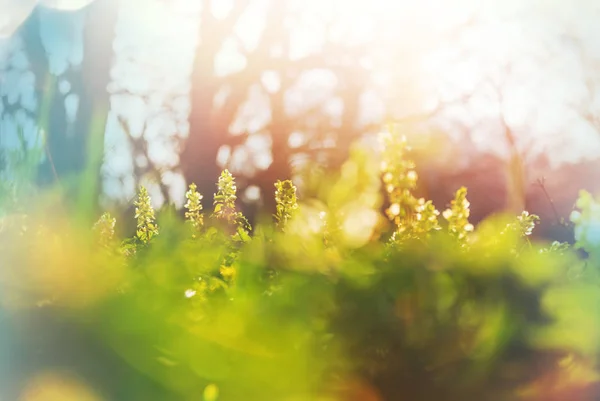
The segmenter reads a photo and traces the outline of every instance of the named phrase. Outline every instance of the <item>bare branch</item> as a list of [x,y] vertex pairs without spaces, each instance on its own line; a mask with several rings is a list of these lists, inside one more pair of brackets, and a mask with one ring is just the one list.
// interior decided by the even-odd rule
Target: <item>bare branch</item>
[[[156,165],[149,155],[148,150],[148,144],[143,135],[141,135],[139,139],[134,138],[130,133],[131,131],[128,122],[121,115],[117,118],[119,124],[126,134],[126,136],[132,148],[133,153],[135,156],[136,150],[142,155],[144,156],[147,161],[148,165],[144,170],[134,160],[133,164],[134,168],[134,175],[140,178],[147,174],[153,175],[160,189],[164,199],[167,201],[170,199],[168,187],[164,183],[162,179],[162,169]],[[142,132],[146,131],[147,124],[145,122]]]

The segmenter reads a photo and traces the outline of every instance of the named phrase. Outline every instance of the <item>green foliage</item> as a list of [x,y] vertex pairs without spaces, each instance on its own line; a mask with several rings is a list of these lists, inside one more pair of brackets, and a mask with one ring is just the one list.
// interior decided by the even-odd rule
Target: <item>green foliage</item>
[[[276,213],[272,224],[258,224],[251,235],[249,223],[236,208],[235,178],[226,170],[219,178],[212,219],[203,219],[201,197],[192,183],[186,193],[185,220],[181,221],[173,211],[154,212],[148,192],[141,187],[136,202],[137,231],[134,238],[118,243],[115,233],[116,220],[105,213],[91,230],[81,232],[67,217],[32,213],[30,218],[3,219],[0,225],[0,251],[8,267],[0,272],[1,302],[15,315],[44,301],[52,304],[52,312],[89,332],[123,361],[168,390],[172,400],[329,400],[368,399],[362,390],[378,394],[374,399],[423,401],[486,400],[546,400],[557,394],[568,394],[594,385],[600,378],[595,361],[600,352],[599,278],[581,269],[582,259],[565,244],[538,244],[529,240],[538,218],[526,212],[517,217],[495,216],[474,227],[470,223],[466,188],[460,188],[443,216],[448,224],[443,231],[434,204],[413,195],[417,181],[414,164],[406,160],[406,141],[389,134],[382,165],[366,151],[356,147],[337,175],[323,178],[314,198],[297,201],[295,185],[290,181],[275,182]],[[594,252],[593,227],[585,220],[595,214],[595,201],[584,194],[573,217],[581,245]],[[380,215],[382,182],[388,198],[386,216]],[[391,234],[383,223],[387,218],[392,222]],[[88,245],[99,241],[102,247]]]
[[224,170],[219,177],[217,186],[218,190],[214,197],[214,217],[225,220],[231,224],[235,224],[237,215],[236,212],[235,202],[237,198],[236,194],[237,190],[234,178],[228,170]]

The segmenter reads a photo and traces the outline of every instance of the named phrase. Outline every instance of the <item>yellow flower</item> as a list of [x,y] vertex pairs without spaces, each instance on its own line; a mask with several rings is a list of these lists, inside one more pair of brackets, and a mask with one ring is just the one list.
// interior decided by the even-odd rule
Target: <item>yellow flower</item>
[[464,244],[467,238],[467,234],[474,231],[474,227],[468,220],[470,213],[469,207],[470,203],[467,199],[467,190],[465,187],[461,187],[456,191],[454,200],[451,201],[451,206],[442,213],[443,217],[447,220],[449,232],[456,238]]
[[201,202],[203,197],[197,190],[196,184],[192,183],[189,188],[185,195],[187,199],[187,203],[183,206],[188,210],[185,213],[185,218],[191,223],[193,227],[196,231],[200,231],[204,223],[202,211],[203,209]]
[[275,193],[276,207],[276,225],[280,230],[284,231],[288,223],[294,216],[298,208],[297,200],[296,189],[291,180],[281,181],[279,180],[274,184],[276,189]]
[[146,188],[141,186],[138,193],[138,198],[135,203],[136,208],[135,213],[135,217],[137,220],[137,229],[136,236],[142,243],[146,244],[155,236],[159,234],[158,227],[155,221],[155,213],[151,204],[151,200]]

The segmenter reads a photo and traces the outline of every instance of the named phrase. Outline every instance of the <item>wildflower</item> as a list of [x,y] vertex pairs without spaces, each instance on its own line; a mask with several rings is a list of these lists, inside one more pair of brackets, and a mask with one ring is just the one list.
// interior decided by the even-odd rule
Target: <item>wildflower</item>
[[518,223],[518,230],[522,236],[527,236],[531,235],[535,226],[540,220],[539,216],[533,214],[529,214],[527,211],[523,211],[521,215],[517,217]]
[[222,265],[220,268],[220,272],[221,276],[225,279],[226,282],[229,282],[235,279],[236,275],[237,272],[235,267],[233,266]]
[[236,211],[235,203],[237,199],[237,188],[234,177],[227,169],[222,171],[217,184],[218,190],[214,197],[214,209],[213,216],[218,219],[223,220],[229,224],[234,225],[239,229],[247,232],[251,229],[250,225],[242,213]]
[[183,206],[188,210],[185,213],[185,218],[190,222],[192,226],[196,231],[200,231],[204,224],[201,201],[203,197],[197,190],[196,184],[192,183],[189,188],[185,195],[187,199],[187,203]]
[[415,231],[420,234],[426,234],[431,231],[439,230],[441,228],[439,225],[437,216],[439,216],[439,212],[433,205],[432,201],[426,201],[422,197],[418,202],[416,209],[417,213],[416,215],[417,219],[417,223],[414,230]]
[[382,161],[380,165],[383,183],[387,192],[390,205],[386,211],[387,216],[396,226],[395,232],[392,237],[392,242],[400,242],[411,237],[426,238],[429,231],[439,229],[437,218],[439,213],[430,201],[427,202],[423,199],[417,199],[413,194],[413,190],[417,188],[418,175],[416,171],[414,162],[405,157],[409,149],[406,137],[393,134],[389,132],[382,135],[383,145]]
[[468,233],[474,231],[474,227],[468,220],[470,213],[470,203],[467,199],[467,190],[465,187],[461,187],[456,191],[454,200],[451,201],[450,208],[446,209],[442,214],[448,223],[448,229],[451,234],[461,242],[465,241]]
[[293,218],[298,208],[296,192],[296,188],[293,184],[291,180],[280,181],[278,180],[275,184],[276,215],[275,215],[277,227],[281,230],[284,231],[289,220]]
[[531,235],[535,226],[539,222],[539,218],[537,215],[531,214],[527,211],[522,211],[521,215],[517,216],[516,221],[513,223],[508,224],[506,228],[502,233],[505,233],[508,229],[519,234],[519,236],[524,237]]
[[114,230],[116,223],[116,219],[106,212],[102,214],[98,221],[93,225],[93,230],[97,235],[99,243],[103,246],[108,246],[112,241],[114,237]]
[[553,241],[549,247],[541,249],[539,252],[542,253],[554,253],[562,255],[568,251],[570,247],[570,244],[566,242]]
[[392,203],[388,209],[388,214],[391,218],[395,218],[395,217],[400,215],[400,210],[401,212],[400,206],[398,203],[394,203],[393,205]]
[[154,210],[151,204],[151,200],[146,188],[141,186],[138,193],[138,198],[135,203],[136,208],[135,213],[135,217],[137,220],[137,229],[136,236],[142,243],[147,244],[154,236],[158,235],[158,226],[155,221],[155,215]]

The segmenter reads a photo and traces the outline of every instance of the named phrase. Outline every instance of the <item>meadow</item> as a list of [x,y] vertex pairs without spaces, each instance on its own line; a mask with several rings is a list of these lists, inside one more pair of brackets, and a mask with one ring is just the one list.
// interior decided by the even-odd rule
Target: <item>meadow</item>
[[[134,201],[136,232],[124,234],[119,221],[106,211],[89,226],[90,217],[66,207],[60,191],[41,191],[18,180],[6,184],[0,228],[2,326],[5,336],[13,336],[12,350],[4,350],[5,388],[25,400],[353,400],[592,400],[597,395],[600,313],[594,219],[598,213],[598,202],[583,191],[571,217],[578,243],[541,243],[530,238],[540,218],[525,211],[516,216],[500,212],[474,226],[469,220],[468,188],[457,188],[454,200],[444,209],[414,195],[419,179],[401,133],[391,130],[381,137],[383,153],[377,154],[356,146],[338,173],[325,175],[314,171],[304,179],[312,197],[301,199],[292,180],[276,181],[272,190],[277,214],[259,218],[252,228],[237,206],[235,177],[225,169],[216,180],[214,194],[200,194],[195,184],[189,186],[183,213],[170,206],[155,210],[145,187],[140,187]],[[28,198],[8,200],[27,193]]]

